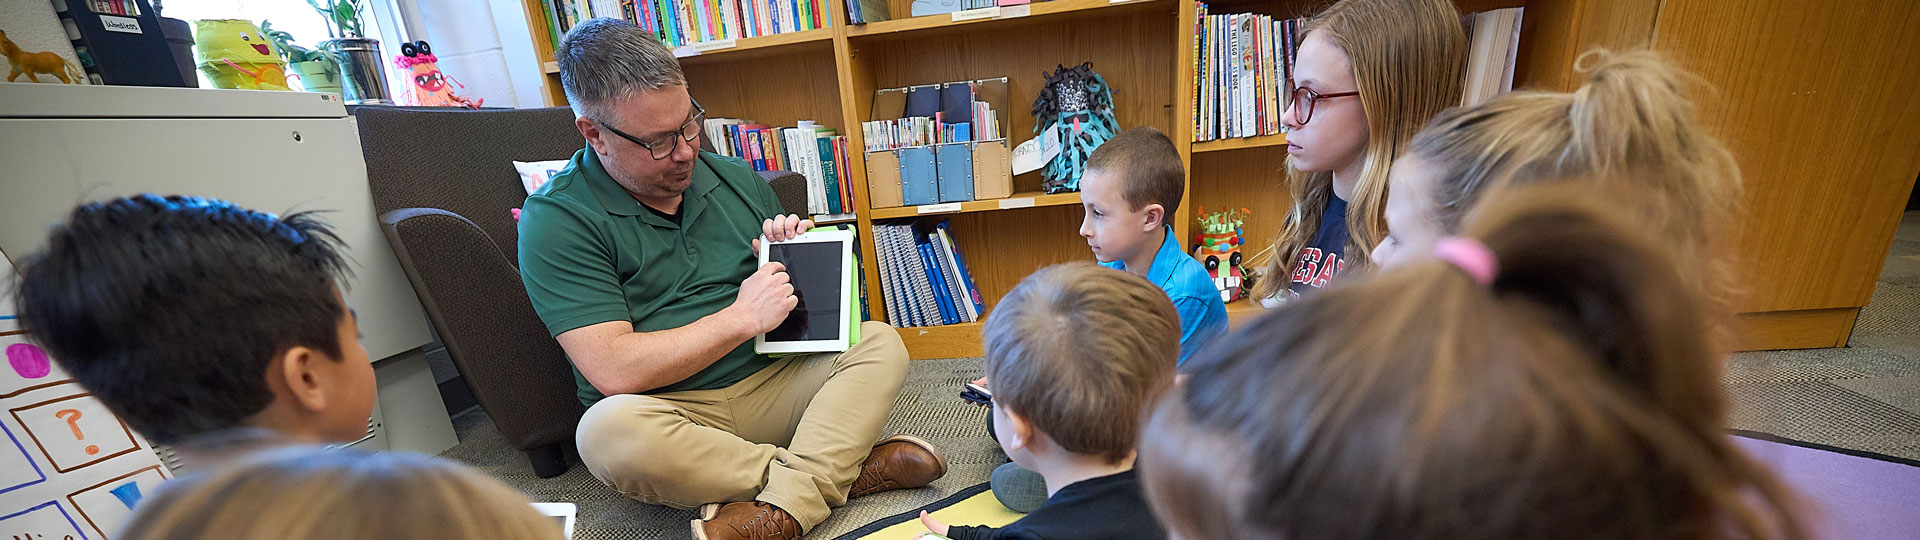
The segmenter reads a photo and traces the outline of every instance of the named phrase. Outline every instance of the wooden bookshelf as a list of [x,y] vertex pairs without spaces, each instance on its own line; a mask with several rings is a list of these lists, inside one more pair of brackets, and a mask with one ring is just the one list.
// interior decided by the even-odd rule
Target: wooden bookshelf
[[1268,311],[1251,299],[1243,299],[1226,305],[1231,328],[1239,328],[1256,316]]
[[981,323],[976,322],[942,326],[903,328],[898,330],[907,346],[910,357],[917,359],[950,358],[982,356],[983,352],[980,337]]
[[1067,205],[1079,205],[1081,201],[1079,193],[1046,194],[1035,191],[1015,193],[1008,198],[955,203],[874,209],[870,211],[874,219],[886,219],[934,215],[1009,210],[1025,208]]
[[[963,28],[969,31],[999,31],[1007,28],[1029,24],[1058,24],[1105,16],[1118,12],[1140,9],[1161,11],[1172,6],[1174,0],[1054,0],[1023,5],[971,10],[956,13],[914,17],[904,17],[911,11],[891,11],[897,18],[847,28],[847,36],[859,37],[906,33],[913,33],[911,39],[922,39]],[[902,4],[895,2],[891,8]]]
[[[1040,73],[1089,61],[1114,89],[1115,113],[1122,127],[1155,126],[1173,137],[1190,174],[1185,199],[1171,219],[1179,238],[1187,241],[1196,212],[1247,207],[1247,255],[1251,259],[1272,242],[1290,207],[1284,174],[1285,135],[1192,142],[1194,0],[1057,0],[965,14],[909,17],[913,0],[886,0],[895,20],[848,26],[844,0],[829,0],[831,28],[745,39],[682,58],[692,92],[714,117],[748,118],[775,126],[811,119],[849,136],[849,148],[863,148],[859,125],[868,118],[874,89],[1003,76],[1011,78],[1008,122],[1003,128],[1015,144],[1033,136],[1034,120],[1027,110],[1043,83]],[[934,207],[870,208],[863,156],[855,152],[851,173],[863,261],[875,261],[872,233],[876,220],[914,219],[925,214],[952,221],[952,233],[989,308],[1025,276],[1048,263],[1092,259],[1077,231],[1081,218],[1078,194],[1041,195],[1038,174],[1015,176],[1015,201],[977,201]],[[1573,58],[1595,45],[1621,49],[1644,45],[1684,23],[1713,36],[1727,36],[1703,16],[1667,24],[1662,12],[1692,13],[1657,0],[1453,0],[1462,13],[1526,6],[1514,86],[1567,91],[1578,84]],[[900,329],[915,359],[980,355],[978,323],[939,327]],[[548,105],[565,105],[541,0],[523,0],[544,79]],[[1331,0],[1220,0],[1208,3],[1213,13],[1252,12],[1282,17],[1302,17]],[[877,264],[863,269],[873,318],[887,321]],[[1258,313],[1260,308],[1245,300],[1228,305],[1236,324]],[[1714,59],[1692,40],[1678,40],[1704,62],[1731,62]],[[1749,168],[1769,155],[1748,151],[1740,157]],[[1790,4],[1779,0],[1742,0],[1741,4]],[[1809,80],[1844,80],[1828,76],[1809,76]],[[1749,198],[1776,200],[1750,191]],[[1812,230],[1854,230],[1835,226]]]
[[808,52],[831,53],[834,29],[817,29],[732,40],[730,44],[725,42],[690,45],[676,48],[675,51],[683,66],[722,62],[729,62],[789,54],[804,54]]
[[1287,144],[1285,134],[1225,139],[1196,142],[1192,144],[1192,153],[1200,153],[1251,148],[1278,147],[1283,147]]

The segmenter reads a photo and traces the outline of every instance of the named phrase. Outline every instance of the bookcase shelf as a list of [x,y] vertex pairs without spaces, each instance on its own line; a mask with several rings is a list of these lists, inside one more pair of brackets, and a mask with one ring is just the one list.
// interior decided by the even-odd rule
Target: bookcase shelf
[[1243,299],[1226,305],[1230,326],[1234,328],[1238,328],[1256,316],[1267,311],[1251,299]]
[[1081,201],[1080,193],[1045,194],[1037,191],[1015,193],[1010,198],[932,205],[910,206],[876,209],[871,210],[874,219],[884,219],[962,213],[985,212],[1026,208],[1069,205],[1079,205]]
[[736,61],[783,54],[811,52],[831,52],[834,30],[830,28],[818,29],[739,39],[730,47],[702,50],[725,42],[713,42],[683,46],[675,49],[683,66]]
[[941,326],[905,328],[900,328],[899,332],[908,349],[910,357],[917,359],[970,357],[983,355],[980,335],[982,324],[976,322]]
[[1266,147],[1282,147],[1287,144],[1285,134],[1272,135],[1193,142],[1191,152],[1198,153]]
[[[1000,8],[998,16],[958,21],[950,14],[907,18],[914,0],[883,0],[897,19],[854,26],[847,23],[845,0],[827,0],[833,21],[830,28],[736,40],[731,46],[681,58],[693,94],[714,117],[749,118],[764,124],[789,126],[810,119],[848,136],[848,148],[864,147],[859,125],[868,119],[875,89],[995,77],[1010,77],[1009,116],[1003,128],[1015,144],[1033,136],[1035,120],[1026,111],[1043,85],[1040,73],[1089,61],[1111,86],[1120,127],[1153,126],[1172,136],[1190,175],[1184,202],[1169,221],[1185,243],[1197,212],[1231,208],[1249,208],[1246,241],[1253,256],[1271,242],[1289,208],[1285,176],[1285,135],[1192,142],[1195,0],[1057,0]],[[1014,198],[922,207],[870,208],[863,154],[856,152],[849,160],[863,268],[872,317],[888,321],[873,241],[876,221],[931,216],[950,221],[953,242],[964,255],[988,310],[1026,275],[1048,264],[1093,259],[1077,231],[1082,215],[1078,193],[1042,195],[1037,173],[1014,177]],[[1527,7],[1515,86],[1537,82],[1552,87],[1574,81],[1571,57],[1589,44],[1629,33],[1641,18],[1620,16],[1624,8],[1590,9],[1588,0],[1453,0],[1463,13],[1501,7]],[[979,356],[979,323],[900,329],[914,359]],[[549,105],[565,105],[541,0],[523,0]],[[1240,10],[1292,17],[1305,16],[1328,0],[1221,0],[1209,3],[1214,13]],[[1261,312],[1253,302],[1230,303],[1229,314],[1236,324]],[[1641,10],[1649,0],[1633,0]]]
[[[894,36],[917,39],[945,33],[950,30],[979,31],[999,31],[1008,28],[1038,22],[1053,23],[1140,9],[1172,9],[1173,0],[1056,0],[997,8],[997,15],[957,21],[954,13],[895,19],[850,27],[846,34],[852,38],[908,33],[915,34],[910,36]],[[970,13],[982,13],[982,10],[971,10],[960,15],[963,19]],[[895,9],[893,13],[903,15],[911,12]]]

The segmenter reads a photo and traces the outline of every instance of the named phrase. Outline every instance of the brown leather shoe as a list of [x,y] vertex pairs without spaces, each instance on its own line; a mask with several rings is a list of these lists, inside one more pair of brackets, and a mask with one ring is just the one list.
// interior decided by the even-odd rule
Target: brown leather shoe
[[860,474],[853,484],[848,495],[850,499],[892,490],[926,486],[944,475],[947,468],[945,460],[929,442],[909,435],[895,435],[876,444],[867,458],[862,463]]
[[696,540],[785,540],[801,538],[803,528],[789,513],[773,505],[757,501],[705,504],[701,509],[701,518],[691,521],[693,536]]

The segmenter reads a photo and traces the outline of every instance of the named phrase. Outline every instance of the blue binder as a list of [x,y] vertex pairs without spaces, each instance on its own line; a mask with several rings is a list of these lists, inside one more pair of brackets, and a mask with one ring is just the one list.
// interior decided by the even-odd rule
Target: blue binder
[[949,295],[941,268],[936,259],[931,245],[926,243],[916,243],[922,262],[923,268],[933,292],[942,324],[956,324],[960,322]]
[[935,155],[931,147],[921,146],[904,148],[899,151],[902,187],[902,201],[905,206],[935,204],[941,201]]
[[973,173],[971,145],[966,143],[936,145],[936,158],[938,198],[940,203],[973,201]]

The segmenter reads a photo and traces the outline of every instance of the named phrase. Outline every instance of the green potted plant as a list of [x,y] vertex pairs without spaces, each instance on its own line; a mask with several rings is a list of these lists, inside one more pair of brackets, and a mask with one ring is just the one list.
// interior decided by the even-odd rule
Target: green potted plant
[[261,26],[262,32],[273,43],[279,54],[288,64],[288,70],[298,76],[299,84],[306,91],[342,94],[341,70],[333,56],[326,52],[307,48],[293,42],[292,36],[287,31],[274,29],[269,21],[262,21]]
[[364,37],[361,17],[364,0],[306,0],[325,19],[330,39],[320,44],[321,49],[333,55],[338,63],[343,75],[343,96],[350,104],[390,104],[384,66],[385,59],[380,50],[378,40]]

